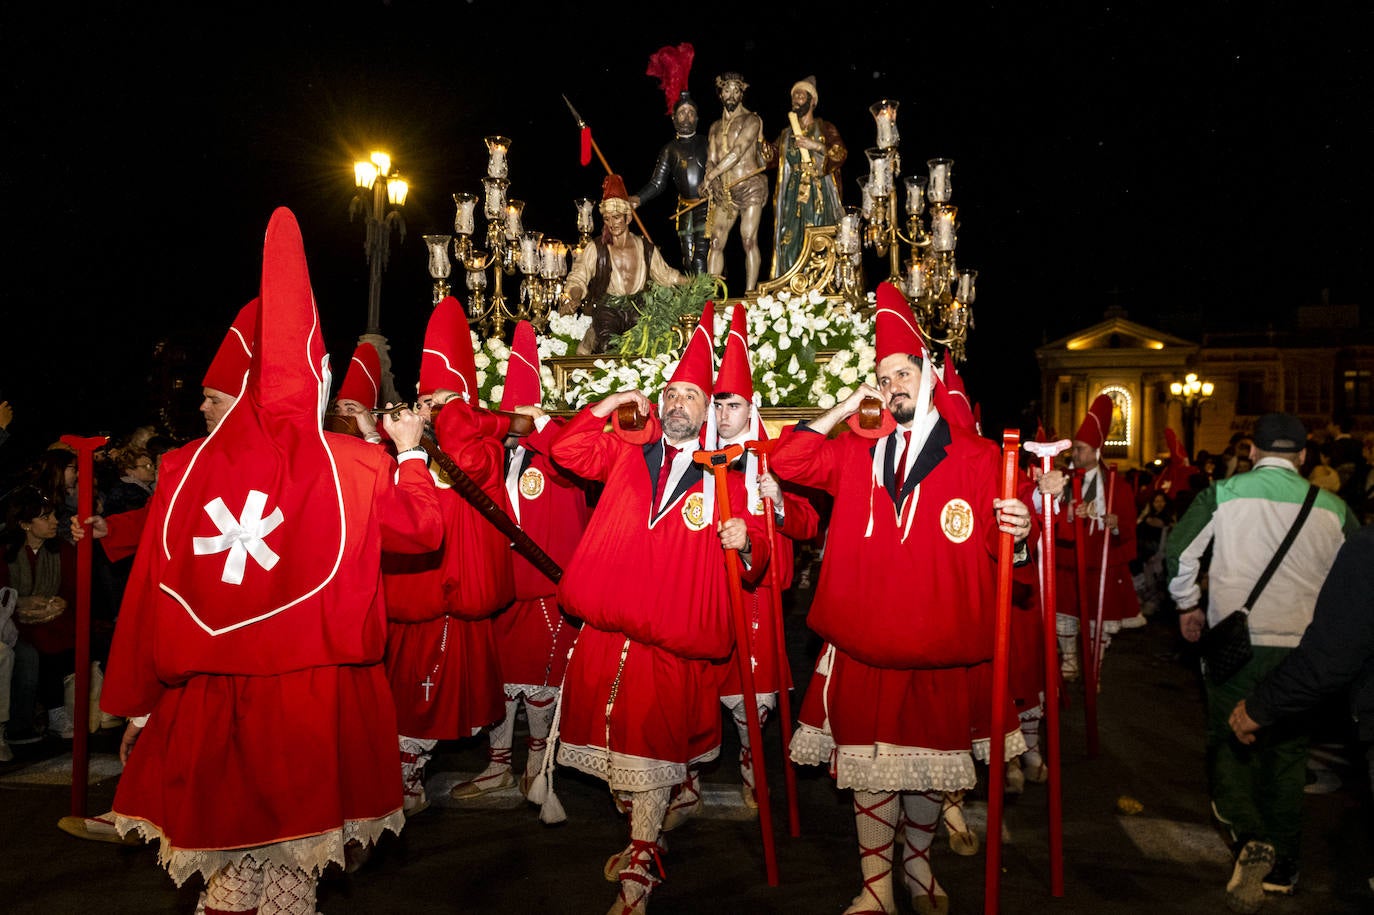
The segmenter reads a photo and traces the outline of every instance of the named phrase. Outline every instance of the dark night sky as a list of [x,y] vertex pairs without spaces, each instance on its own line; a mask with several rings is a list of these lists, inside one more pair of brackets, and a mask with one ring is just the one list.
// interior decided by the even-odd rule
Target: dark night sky
[[[383,290],[383,330],[392,339],[401,387],[412,380],[430,295],[422,233],[452,231],[452,191],[480,189],[487,133],[512,136],[510,196],[527,199],[526,225],[572,239],[574,197],[599,195],[601,171],[577,166],[576,129],[559,95],[567,92],[591,124],[604,151],[634,191],[671,133],[660,88],[643,70],[655,48],[688,40],[698,49],[691,83],[707,124],[719,114],[711,79],[724,69],[740,69],[751,84],[745,101],[777,135],[793,80],[815,74],[822,117],[835,121],[851,152],[843,191],[852,203],[874,129],[867,104],[896,97],[907,172],[934,155],[955,158],[954,202],[960,206],[960,263],[980,269],[977,321],[966,377],[992,428],[1014,420],[1034,384],[1033,346],[1094,322],[1114,303],[1136,320],[1195,337],[1203,330],[1286,319],[1329,287],[1333,301],[1370,305],[1365,194],[1355,187],[1371,159],[1370,16],[1363,4],[1207,3],[1091,6],[1006,3],[830,5],[808,17],[773,4],[734,23],[685,24],[682,4],[599,5],[596,20],[489,0],[428,5],[398,0],[308,7],[241,5],[215,13],[159,4],[7,5],[0,15],[9,213],[0,394],[16,403],[21,447],[37,447],[60,432],[125,431],[144,417],[142,383],[153,341],[167,336],[205,360],[239,306],[256,294],[263,228],[274,205],[291,206],[300,220],[331,352],[345,360],[365,322],[367,286],[362,224],[348,222],[352,160],[383,145],[411,183],[405,244],[394,244]],[[642,215],[672,258],[668,200],[658,200]]]

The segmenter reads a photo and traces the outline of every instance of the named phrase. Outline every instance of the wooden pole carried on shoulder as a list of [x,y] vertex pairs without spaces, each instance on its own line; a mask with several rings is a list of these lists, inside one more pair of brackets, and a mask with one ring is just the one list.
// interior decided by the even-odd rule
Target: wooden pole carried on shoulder
[[[735,658],[739,670],[748,732],[754,759],[755,790],[763,841],[766,873],[769,886],[778,886],[779,880],[760,721],[755,697],[756,693],[749,648],[748,626],[745,619],[738,553],[734,550],[725,550],[725,559],[727,582],[736,643]],[[730,464],[743,454],[743,447],[735,443],[719,450],[698,450],[692,458],[714,476],[715,494],[721,522],[732,520],[728,489],[728,476]]]
[[[985,914],[995,915],[1000,907],[1001,830],[1005,782],[1005,722],[1008,700],[1009,678],[1010,623],[1014,553],[1014,536],[1002,531],[998,537],[996,606],[990,719],[988,801],[985,870]],[[1008,428],[1003,434],[1003,454],[1000,499],[1016,499],[1017,454],[1019,450],[1019,432]]]

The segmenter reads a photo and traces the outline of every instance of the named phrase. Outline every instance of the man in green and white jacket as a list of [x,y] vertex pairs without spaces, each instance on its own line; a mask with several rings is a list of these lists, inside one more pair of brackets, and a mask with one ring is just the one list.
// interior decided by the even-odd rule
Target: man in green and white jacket
[[[1298,644],[1311,619],[1319,590],[1346,535],[1359,527],[1345,503],[1329,491],[1321,491],[1301,530],[1248,616],[1254,657],[1225,683],[1207,677],[1207,765],[1214,812],[1234,833],[1239,853],[1228,889],[1229,905],[1239,911],[1255,911],[1266,889],[1290,892],[1296,877],[1308,736],[1299,721],[1270,729],[1252,746],[1241,746],[1227,724],[1231,709]],[[1219,481],[1197,496],[1176,526],[1166,547],[1170,594],[1179,608],[1182,635],[1191,642],[1200,639],[1205,621],[1211,627],[1242,606],[1295,521],[1311,486],[1297,471],[1304,458],[1306,429],[1296,416],[1274,413],[1260,417],[1255,426],[1252,470]],[[1210,546],[1213,555],[1206,573],[1208,588],[1206,611],[1200,606],[1202,559]]]

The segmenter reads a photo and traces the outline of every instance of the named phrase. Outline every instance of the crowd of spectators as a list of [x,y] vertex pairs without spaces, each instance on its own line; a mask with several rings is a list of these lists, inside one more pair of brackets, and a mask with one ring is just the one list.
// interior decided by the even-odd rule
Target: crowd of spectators
[[[4,477],[0,479],[0,763],[13,759],[12,745],[36,744],[46,737],[70,740],[78,723],[73,721],[76,630],[75,621],[77,555],[72,520],[77,511],[78,463],[74,450],[58,441],[32,455],[3,454]],[[93,453],[94,503],[98,514],[115,514],[141,508],[153,494],[160,456],[182,444],[144,425],[109,442]],[[112,564],[97,541],[93,548],[90,602],[93,700],[98,700],[98,691],[131,559]],[[0,449],[7,453],[13,446],[8,430],[16,415],[10,402],[0,402]],[[88,723],[92,729],[123,724],[96,713]]]

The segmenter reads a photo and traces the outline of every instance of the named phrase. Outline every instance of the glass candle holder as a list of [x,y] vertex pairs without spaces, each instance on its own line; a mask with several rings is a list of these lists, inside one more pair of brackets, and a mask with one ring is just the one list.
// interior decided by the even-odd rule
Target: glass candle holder
[[868,191],[873,197],[886,197],[892,193],[893,185],[893,151],[889,149],[875,148],[870,148],[864,152],[870,164]]
[[453,236],[447,235],[423,235],[422,237],[428,248],[428,267],[431,277],[436,280],[447,278],[451,272],[451,263],[448,256],[448,244]]
[[873,196],[869,188],[870,176],[861,176],[857,179],[861,192],[861,213],[865,219],[871,219],[873,210]]
[[851,256],[859,252],[861,245],[860,233],[862,218],[862,214],[858,207],[850,206],[845,208],[846,211],[837,224],[836,239],[836,249],[841,255]]
[[485,270],[481,269],[467,268],[466,275],[466,285],[469,290],[476,291],[484,290],[487,285],[487,279]]
[[899,101],[884,99],[872,104],[869,109],[875,120],[877,128],[877,146],[884,149],[889,149],[897,147],[900,141],[896,121]]
[[540,247],[540,274],[543,278],[552,279],[564,276],[567,271],[566,255],[569,247],[558,239],[546,239]]
[[520,252],[519,267],[523,274],[528,275],[539,273],[541,263],[540,248],[543,236],[543,232],[527,231],[520,238]]
[[488,222],[503,219],[506,206],[506,192],[510,182],[503,178],[486,177],[482,179],[484,190],[484,214]]
[[956,230],[957,207],[942,205],[932,207],[931,214],[932,248],[937,252],[954,252],[957,243]]
[[910,216],[920,216],[925,212],[926,202],[926,187],[929,179],[924,176],[909,176],[904,179],[906,194],[906,213]]
[[523,232],[522,215],[525,202],[520,200],[509,200],[504,211],[504,230],[506,238],[511,241],[518,239]]
[[956,296],[957,301],[969,306],[974,302],[976,295],[975,285],[977,276],[977,270],[966,270],[960,271]]
[[511,140],[503,136],[490,136],[483,139],[489,151],[488,171],[487,176],[493,178],[505,178],[508,173],[507,153],[511,144]]
[[594,230],[594,215],[596,202],[590,198],[584,197],[574,201],[577,212],[577,220],[576,227],[579,234],[590,235]]
[[928,160],[929,175],[928,194],[931,204],[942,204],[948,202],[952,194],[952,187],[951,183],[953,160],[941,158]]
[[904,290],[907,296],[912,299],[919,299],[925,294],[927,287],[927,277],[925,267],[921,260],[913,259],[907,263],[905,277]]
[[471,236],[475,231],[475,207],[478,200],[476,195],[469,193],[456,193],[452,195],[457,209],[455,214],[454,227],[455,233],[466,236]]

